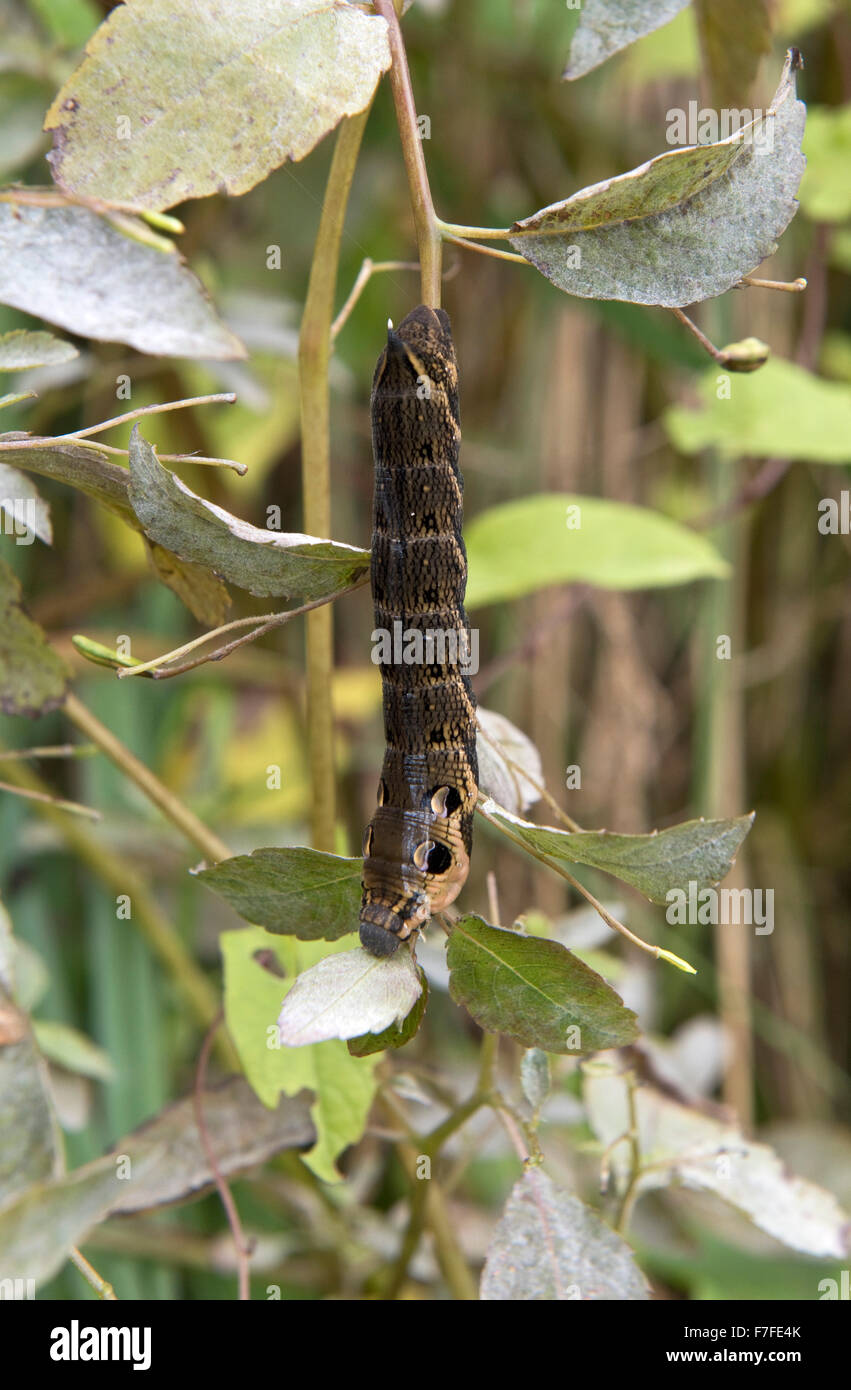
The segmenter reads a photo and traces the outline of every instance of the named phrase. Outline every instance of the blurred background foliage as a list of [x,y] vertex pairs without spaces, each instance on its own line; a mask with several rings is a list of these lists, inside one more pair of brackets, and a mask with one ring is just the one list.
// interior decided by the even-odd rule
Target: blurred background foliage
[[[609,974],[677,1073],[703,1095],[722,1093],[805,1174],[850,1201],[848,811],[851,798],[849,537],[818,532],[818,502],[848,487],[848,467],[676,450],[665,422],[670,406],[697,406],[708,359],[667,311],[568,299],[530,270],[448,247],[445,298],[460,359],[466,515],[539,491],[571,491],[645,505],[700,528],[733,563],[732,579],[629,594],[565,587],[474,612],[482,637],[478,700],[510,717],[540,748],[548,786],[582,825],[629,831],[756,809],[757,819],[731,883],[775,889],[775,933],[757,937],[740,928],[672,928],[636,896],[624,903],[630,925],[698,965],[696,978],[657,967],[586,922],[586,947],[609,952]],[[303,634],[297,623],[173,682],[122,681],[84,664],[70,643],[77,631],[112,646],[123,633],[143,660],[195,635],[198,626],[146,566],[140,537],[79,494],[39,479],[53,516],[54,546],[1,544],[35,616],[74,671],[77,695],[235,850],[308,842],[309,787],[303,719]],[[426,156],[437,211],[452,222],[499,226],[663,151],[667,110],[707,98],[692,9],[573,85],[560,82],[576,15],[549,0],[417,0],[404,21],[418,111],[431,120]],[[9,389],[38,389],[39,400],[4,412],[3,428],[57,434],[117,414],[116,377],[132,378],[130,407],[214,390],[237,390],[239,404],[151,418],[144,432],[161,450],[233,457],[248,465],[248,475],[180,466],[192,488],[258,525],[277,504],[285,531],[302,529],[295,347],[332,140],[299,163],[282,169],[241,199],[210,198],[175,209],[187,228],[180,247],[251,354],[247,362],[204,364],[144,356],[122,346],[82,341],[75,362],[11,377]],[[54,1033],[52,1072],[72,1166],[88,1159],[191,1085],[200,1037],[132,921],[116,921],[114,894],[37,808],[5,793],[0,799],[0,891],[30,960],[35,1018],[76,1031]],[[775,353],[851,390],[851,16],[829,0],[772,3],[775,35],[750,104],[767,104],[790,42],[804,51],[800,94],[810,107],[801,209],[762,276],[810,281],[803,296],[742,289],[701,307],[695,317],[717,344],[757,335]],[[234,1186],[246,1226],[260,1237],[253,1296],[277,1282],[284,1297],[360,1296],[397,1243],[405,1180],[373,1131],[343,1161],[347,1185],[325,1189],[290,1155]],[[666,1296],[813,1298],[825,1266],[792,1255],[691,1194],[644,1199],[633,1228],[643,1266]],[[144,875],[194,955],[218,978],[218,933],[239,919],[186,873],[197,858],[127,780],[97,755],[40,768],[52,787],[105,813],[86,833]],[[109,4],[1,0],[0,22],[0,170],[6,180],[47,183],[42,116]],[[161,1216],[108,1221],[84,1249],[124,1298],[232,1297],[232,1249],[215,1195]],[[332,371],[333,538],[368,546],[373,483],[367,397],[387,318],[398,321],[419,299],[415,273],[374,276],[338,340]],[[370,597],[362,589],[335,605],[339,852],[358,853],[382,755],[379,676],[369,663]],[[412,257],[411,217],[392,104],[382,83],[369,122],[346,221],[338,288],[340,304],[364,260]],[[492,1118],[456,1139],[452,1211],[468,1253],[481,1256],[518,1164]],[[391,1065],[464,1096],[475,1075],[477,1030],[437,987],[420,1035]],[[503,922],[533,910],[559,920],[570,907],[564,883],[498,846],[481,822],[465,907],[486,911],[485,871],[496,868]],[[583,1123],[572,1063],[560,1057],[541,1135],[553,1176],[593,1199],[599,1161]],[[0,720],[5,747],[64,743],[75,735],[61,711],[39,721]],[[406,1296],[432,1296],[440,1281],[426,1254],[413,1269]],[[90,1290],[69,1270],[41,1295],[83,1298]],[[0,331],[39,324],[0,306]],[[235,590],[233,617],[264,608]],[[503,1041],[500,1066],[516,1076],[516,1048]],[[718,635],[731,636],[732,660],[716,660]],[[565,791],[567,766],[581,768],[581,788]],[[594,892],[612,892],[591,870],[579,874]],[[738,494],[753,479],[765,495],[744,502]],[[280,789],[267,787],[269,766],[282,768]],[[278,246],[282,268],[267,269],[268,248]],[[79,1058],[80,1033],[98,1046]],[[102,437],[125,447],[126,428]]]

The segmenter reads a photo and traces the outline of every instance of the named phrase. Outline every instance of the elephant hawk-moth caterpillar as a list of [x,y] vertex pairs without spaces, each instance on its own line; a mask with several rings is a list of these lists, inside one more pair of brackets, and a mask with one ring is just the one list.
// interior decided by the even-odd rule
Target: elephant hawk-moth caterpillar
[[469,650],[469,631],[463,603],[468,573],[462,528],[463,482],[459,467],[460,435],[457,368],[448,314],[420,305],[394,330],[391,326],[374,374],[371,402],[375,478],[371,578],[375,618],[374,642],[383,634],[403,632],[415,640],[405,649],[422,652],[422,660],[393,660],[396,651],[380,655],[386,747],[375,814],[365,832],[360,941],[375,956],[387,956],[457,896],[468,875],[478,778],[475,701],[461,654]]

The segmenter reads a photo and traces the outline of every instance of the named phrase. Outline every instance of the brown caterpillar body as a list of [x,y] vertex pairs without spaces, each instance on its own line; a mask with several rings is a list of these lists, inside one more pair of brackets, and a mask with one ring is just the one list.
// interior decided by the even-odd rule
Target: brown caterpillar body
[[[466,553],[461,532],[463,483],[458,463],[460,444],[457,368],[448,315],[420,305],[389,336],[375,371],[371,401],[375,482],[371,577],[376,629],[381,633],[423,634],[423,662],[381,660],[386,747],[376,811],[364,835],[363,897],[360,918],[360,943],[375,956],[387,955],[457,896],[468,874],[478,774],[475,739],[475,701],[468,677],[462,672],[457,652],[466,650],[468,626],[463,604],[467,574]],[[428,647],[427,633],[444,632],[449,647]]]

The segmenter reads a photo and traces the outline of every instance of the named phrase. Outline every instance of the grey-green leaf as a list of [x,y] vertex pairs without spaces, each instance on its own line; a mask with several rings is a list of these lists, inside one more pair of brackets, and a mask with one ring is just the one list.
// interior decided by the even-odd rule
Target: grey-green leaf
[[359,947],[353,950],[331,954],[301,973],[286,994],[278,1020],[278,1032],[281,1045],[299,1047],[336,1039],[360,1038],[364,1033],[378,1034],[395,1025],[401,1027],[422,993],[422,987],[411,952],[403,947],[390,957],[378,958]]
[[629,590],[683,584],[704,577],[725,578],[730,568],[712,544],[692,530],[648,508],[573,494],[539,494],[496,505],[473,519],[465,533],[470,573],[466,599],[468,608],[518,597],[560,583],[588,583],[600,588]]
[[345,544],[300,534],[261,530],[197,496],[182,481],[161,465],[153,448],[142,437],[136,425],[130,437],[130,501],[147,536],[183,558],[207,566],[223,578],[259,596],[297,596],[308,602],[348,587],[368,571],[369,552]]
[[[192,1096],[173,1103],[118,1143],[115,1152],[128,1155],[134,1168],[140,1170],[136,1182],[120,1185],[116,1199],[110,1207],[110,1214],[126,1214],[180,1200],[210,1185],[214,1179],[199,1136]],[[274,1109],[262,1105],[243,1076],[232,1076],[203,1094],[204,1121],[219,1168],[225,1176],[257,1165],[284,1149],[312,1147],[316,1137],[307,1094],[281,1098]]]
[[648,1289],[627,1243],[576,1197],[558,1189],[540,1168],[528,1169],[516,1183],[490,1244],[481,1280],[480,1296],[483,1301],[641,1301],[649,1298]]
[[[851,1224],[833,1194],[791,1173],[769,1145],[754,1142],[734,1123],[685,1105],[646,1082],[635,1090],[630,1106],[627,1079],[614,1073],[601,1059],[585,1071],[584,1095],[589,1121],[603,1147],[614,1143],[634,1115],[645,1168],[638,1176],[637,1189],[641,1192],[671,1185],[709,1192],[747,1216],[754,1225],[791,1248],[815,1256],[845,1258],[851,1251]],[[622,1191],[631,1179],[628,1156],[618,1146],[611,1149],[612,1167]]]
[[534,1112],[538,1111],[549,1093],[551,1080],[548,1054],[539,1047],[526,1049],[521,1060],[520,1074],[523,1093]]
[[247,855],[234,856],[197,871],[197,875],[206,885],[224,898],[247,920],[272,932],[295,936],[303,940],[334,940],[357,930],[361,896],[362,860],[345,858],[303,847],[258,849]]
[[79,355],[78,350],[74,345],[58,338],[46,331],[24,330],[13,330],[0,336],[0,372],[17,371],[45,365],[58,365],[73,359]]
[[[129,501],[129,471],[115,464],[94,443],[82,444],[55,443],[36,448],[5,449],[0,455],[6,465],[11,465],[53,478],[76,488],[107,507],[142,535],[150,561],[159,579],[175,592],[199,621],[208,626],[215,626],[223,621],[231,600],[226,587],[209,569],[175,556],[146,537]],[[11,443],[18,439],[25,440],[28,435],[11,433],[0,437],[0,442]]]
[[688,4],[690,0],[583,0],[580,19],[572,39],[568,65],[563,75],[565,80],[573,80],[594,69],[611,56],[647,34],[668,23]]
[[71,1248],[82,1242],[90,1229],[106,1215],[122,1184],[117,1179],[115,1161],[108,1156],[55,1181],[35,1183],[0,1209],[0,1278],[33,1279],[41,1283],[52,1277],[63,1265]]
[[341,119],[367,107],[381,74],[391,65],[386,21],[342,0],[228,0],[227,5],[199,5],[196,0],[147,0],[115,8],[87,45],[85,60],[58,93],[44,124],[54,135],[55,149],[49,157],[58,184],[74,193],[136,208],[163,210],[190,198],[246,192],[284,162],[303,158]]
[[694,820],[648,834],[614,834],[604,830],[572,833],[551,827],[540,827],[524,821],[488,801],[482,809],[531,848],[545,855],[555,863],[588,865],[602,870],[635,887],[651,901],[664,904],[670,891],[676,889],[688,890],[689,883],[694,882],[698,889],[715,885],[729,872],[739,848],[753,823],[754,813],[730,819]]
[[723,294],[776,250],[777,240],[797,210],[795,195],[805,166],[801,149],[805,118],[805,105],[796,99],[795,74],[801,57],[791,49],[776,93],[766,114],[725,140],[671,150],[624,175],[598,183],[513,224],[509,241],[557,287],[575,296],[665,306],[682,306]]
[[206,359],[232,359],[246,356],[242,343],[219,319],[203,287],[175,250],[167,251],[122,233],[108,219],[80,206],[40,205],[0,203],[0,301],[91,339],[127,344],[149,354]]
[[0,560],[0,710],[6,714],[21,715],[33,718],[56,708],[64,700],[68,679],[68,673],[61,659],[50,646],[42,630],[27,614],[22,605],[21,587],[14,573],[4,562]]
[[381,1051],[398,1049],[410,1042],[419,1030],[426,1010],[429,992],[427,978],[422,968],[417,966],[417,975],[422,991],[409,1013],[400,1023],[394,1020],[389,1026],[379,1033],[367,1032],[355,1038],[347,1039],[347,1047],[350,1054],[356,1057],[364,1057]]
[[485,1030],[507,1033],[526,1047],[539,1047],[548,1052],[577,1056],[633,1042],[638,1033],[634,1014],[604,980],[559,943],[492,926],[472,914],[458,919],[453,925],[447,951],[451,994]]

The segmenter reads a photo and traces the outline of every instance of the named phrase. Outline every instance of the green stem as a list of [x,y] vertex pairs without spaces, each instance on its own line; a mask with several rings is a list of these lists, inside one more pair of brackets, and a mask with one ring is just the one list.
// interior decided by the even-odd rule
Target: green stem
[[423,145],[417,126],[417,117],[406,53],[397,14],[392,0],[374,0],[374,9],[387,21],[392,62],[389,76],[409,185],[421,270],[421,297],[424,304],[437,308],[441,305],[442,241],[432,200],[423,152]]
[[[209,1028],[219,1011],[220,1003],[216,990],[195,962],[163,913],[144,881],[124,859],[106,846],[80,821],[69,816],[49,800],[35,803],[39,813],[54,826],[68,846],[115,895],[128,895],[132,905],[131,921],[137,928],[174,982],[176,988],[190,1012],[202,1027]],[[10,764],[7,777],[19,787],[44,793],[47,789],[40,779],[25,764]],[[229,1070],[242,1071],[241,1064],[226,1034],[220,1033],[217,1040],[219,1055]]]
[[72,692],[68,694],[63,710],[72,721],[162,812],[207,858],[214,862],[231,857],[231,850],[195,816],[193,812],[178,798],[138,759],[82,704]]
[[117,1297],[112,1285],[104,1279],[75,1246],[69,1252],[69,1258],[87,1282],[97,1294],[100,1299],[108,1301],[116,1301]]
[[[340,122],[316,240],[300,332],[299,357],[304,528],[308,534],[323,538],[331,536],[330,479],[330,407],[328,377],[339,253],[349,192],[369,108],[355,116]],[[335,802],[333,716],[331,688],[333,668],[333,617],[330,605],[308,613],[306,625],[306,668],[308,744],[312,783],[312,838],[314,848],[332,853],[335,847]]]

